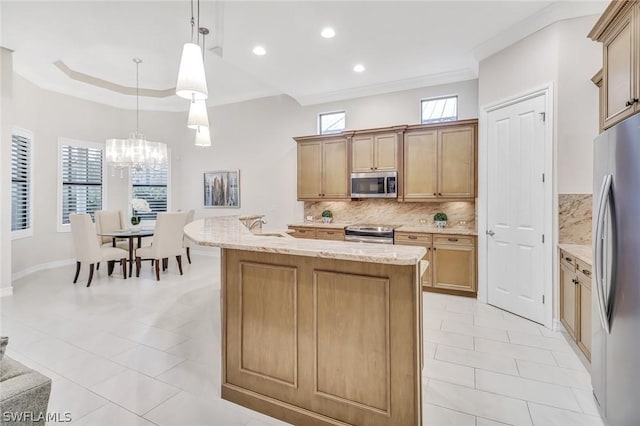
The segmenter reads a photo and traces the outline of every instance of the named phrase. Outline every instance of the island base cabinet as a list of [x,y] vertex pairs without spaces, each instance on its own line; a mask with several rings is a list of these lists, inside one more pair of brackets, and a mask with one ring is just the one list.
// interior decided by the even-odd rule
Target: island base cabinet
[[222,298],[223,308],[223,375],[222,398],[297,425],[421,425],[421,355],[422,351],[421,296],[417,265],[391,265],[247,251],[224,249],[222,258],[223,274]]

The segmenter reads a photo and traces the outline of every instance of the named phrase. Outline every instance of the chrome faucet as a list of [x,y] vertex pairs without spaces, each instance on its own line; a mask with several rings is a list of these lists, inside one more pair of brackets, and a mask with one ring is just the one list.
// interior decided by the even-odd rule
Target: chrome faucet
[[263,218],[258,218],[254,220],[250,222],[250,223],[248,226],[249,230],[252,230],[256,225],[260,224],[261,226],[267,223]]

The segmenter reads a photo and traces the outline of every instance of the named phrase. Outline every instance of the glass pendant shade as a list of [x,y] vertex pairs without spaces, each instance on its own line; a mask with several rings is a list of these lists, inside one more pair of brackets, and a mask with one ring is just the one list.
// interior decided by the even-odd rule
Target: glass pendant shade
[[211,146],[211,141],[209,129],[208,127],[199,127],[196,132],[195,143],[196,146],[207,147]]
[[138,169],[142,167],[149,167],[156,168],[167,164],[168,159],[167,147],[165,143],[146,141],[141,134],[135,132],[130,135],[128,139],[108,139],[106,142],[106,161],[115,169],[123,169],[128,167]]
[[176,94],[180,97],[191,100],[204,100],[208,98],[208,93],[201,48],[198,44],[192,43],[186,43],[183,49],[176,88]]
[[192,101],[190,105],[189,113],[188,118],[188,127],[191,129],[196,129],[196,130],[200,127],[209,127],[208,114],[207,110],[206,101],[202,100],[198,101]]

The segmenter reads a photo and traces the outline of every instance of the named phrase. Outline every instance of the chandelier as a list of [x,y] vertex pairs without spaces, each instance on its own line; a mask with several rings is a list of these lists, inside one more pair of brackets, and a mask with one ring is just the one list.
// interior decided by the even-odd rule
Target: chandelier
[[134,57],[133,61],[136,65],[136,130],[129,135],[128,139],[108,139],[106,142],[106,158],[107,164],[111,166],[113,172],[120,169],[120,176],[123,177],[124,169],[129,169],[133,168],[139,170],[145,167],[156,168],[167,165],[168,161],[167,147],[165,143],[147,141],[139,130],[139,66],[142,60]]

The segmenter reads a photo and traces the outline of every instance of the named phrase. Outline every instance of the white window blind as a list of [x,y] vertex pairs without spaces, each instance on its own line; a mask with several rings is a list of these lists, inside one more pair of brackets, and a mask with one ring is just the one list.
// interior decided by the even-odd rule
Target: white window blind
[[103,162],[103,150],[96,148],[91,148],[66,145],[61,145],[62,174],[62,224],[69,224],[69,213],[89,213],[93,220],[95,211],[102,210]]
[[168,171],[168,165],[156,168],[148,167],[144,167],[138,170],[131,168],[132,198],[146,199],[152,211],[147,213],[141,212],[135,212],[142,220],[155,220],[158,212],[167,212],[167,193]]
[[458,99],[457,95],[452,96],[426,99],[421,101],[421,118],[423,124],[440,122],[453,121],[457,120],[458,116],[458,108],[457,110]]
[[31,228],[31,139],[25,135],[12,134],[12,154],[11,158],[12,170],[12,206],[11,227],[12,231],[23,231]]

